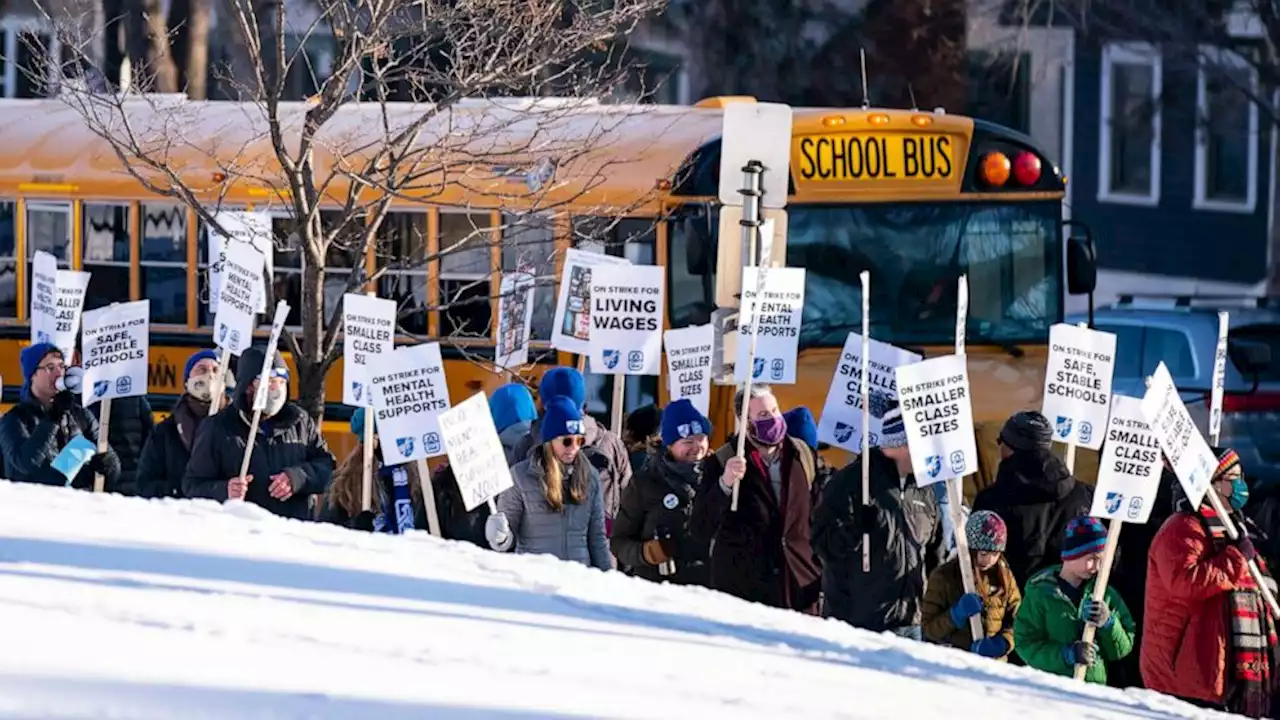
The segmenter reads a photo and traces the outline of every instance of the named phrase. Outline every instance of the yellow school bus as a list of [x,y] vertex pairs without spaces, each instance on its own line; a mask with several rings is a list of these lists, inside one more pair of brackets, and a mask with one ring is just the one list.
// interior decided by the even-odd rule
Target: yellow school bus
[[[775,388],[784,407],[805,404],[819,414],[844,337],[860,325],[859,271],[873,273],[872,336],[931,355],[952,352],[956,277],[968,274],[971,293],[967,351],[986,477],[992,469],[994,431],[1012,411],[1040,405],[1048,326],[1062,318],[1064,273],[1061,210],[1065,179],[1030,139],[1004,128],[954,115],[898,109],[795,109],[786,263],[808,269],[798,383]],[[694,106],[581,106],[556,121],[557,144],[528,143],[518,122],[503,129],[524,152],[487,167],[489,186],[452,180],[397,196],[379,234],[379,249],[357,256],[334,250],[327,259],[326,312],[333,312],[352,269],[375,273],[391,258],[430,258],[481,228],[483,239],[419,267],[389,267],[374,289],[401,303],[402,342],[442,337],[450,395],[456,401],[509,380],[479,360],[493,357],[500,272],[529,268],[537,275],[530,365],[518,373],[533,384],[544,368],[577,360],[549,347],[563,250],[592,242],[608,253],[667,267],[667,328],[701,324],[733,303],[734,283],[716,269],[742,264],[737,247],[717,244],[719,139],[724,105],[753,98],[707,99]],[[91,271],[86,310],[118,301],[151,299],[150,400],[162,416],[181,392],[183,362],[194,350],[211,346],[205,226],[193,209],[153,193],[123,170],[119,158],[74,109],[59,100],[0,101],[0,340],[5,405],[15,402],[20,384],[18,352],[29,341],[28,294],[31,260],[38,249],[54,253],[61,267]],[[183,140],[169,146],[167,162],[210,205],[270,211],[279,238],[288,237],[291,222],[279,187],[226,174],[225,169],[256,153],[260,178],[269,177],[275,159],[250,106],[220,102],[138,103],[127,108],[135,128],[162,128]],[[352,409],[341,405],[341,360],[326,377],[325,434],[337,455],[355,444],[345,425]],[[304,256],[281,242],[274,253],[274,291],[292,305],[297,324]],[[376,141],[378,105],[345,107],[325,128],[357,145]],[[665,377],[629,377],[623,397],[626,410],[667,398]],[[719,442],[733,428],[731,386],[713,390],[712,413]],[[604,378],[589,375],[589,410],[607,420],[612,396]],[[517,112],[514,101],[463,103],[455,113]],[[407,104],[387,110],[408,117],[423,110]],[[298,102],[281,110],[300,115],[308,106]],[[591,147],[569,153],[576,137]]]

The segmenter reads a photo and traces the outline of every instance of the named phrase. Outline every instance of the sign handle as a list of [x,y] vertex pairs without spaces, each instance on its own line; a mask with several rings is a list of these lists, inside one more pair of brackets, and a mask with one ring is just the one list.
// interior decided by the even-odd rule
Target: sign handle
[[[871,503],[868,454],[870,447],[869,426],[870,422],[869,403],[869,385],[868,381],[870,345],[869,306],[869,293],[870,275],[869,271],[861,271],[860,276],[862,303],[862,332],[860,389],[862,409],[861,469],[862,495],[862,504],[868,507]],[[865,528],[862,539],[862,571],[869,574],[871,567],[870,533]]]
[[250,428],[245,450],[242,460],[239,477],[244,478],[247,474],[259,427],[262,411],[260,410],[255,410],[252,416]]
[[[744,458],[746,449],[748,412],[757,345],[759,324],[756,320],[759,293],[762,286],[767,262],[761,262],[757,252],[758,232],[761,224],[760,217],[761,199],[763,195],[762,182],[764,167],[759,161],[753,160],[743,167],[743,187],[739,192],[744,196],[742,221],[742,242],[746,245],[749,256],[748,266],[757,266],[756,291],[753,297],[753,318],[747,365],[742,390],[742,406],[739,417],[736,458]],[[732,488],[731,511],[737,512],[741,478]],[[739,342],[742,342],[741,332],[742,304],[740,298],[739,315]]]
[[365,412],[365,422],[363,426],[362,441],[362,511],[371,511],[372,507],[373,466],[375,461],[374,452],[374,443],[375,413],[372,407],[366,407]]
[[230,351],[226,348],[220,348],[218,363],[218,370],[213,381],[212,391],[208,416],[211,417],[217,414],[221,408],[223,396],[225,392],[225,378],[228,371],[230,356]]
[[613,432],[620,437],[623,436],[623,425],[626,375],[622,374],[613,375],[612,388],[611,417],[611,425]]
[[[430,476],[428,465],[425,459],[419,459],[415,461],[419,477],[430,533],[437,537],[442,537],[442,534],[433,491],[433,482]],[[494,508],[491,503],[491,510]]]
[[[962,477],[946,480],[949,512],[952,523],[963,587],[966,593],[976,593],[975,575],[964,525]],[[969,297],[967,275],[961,275],[958,280],[957,295],[957,313],[955,339],[955,354],[961,357],[965,356],[965,346]],[[969,617],[972,640],[977,641],[986,637],[980,616]]]
[[[1097,575],[1091,596],[1093,602],[1100,602],[1104,600],[1123,522],[1115,517],[1109,521],[1109,527],[1100,568]],[[1082,642],[1091,644],[1096,634],[1096,627],[1086,623],[1082,635]],[[1075,680],[1084,680],[1088,669],[1088,665],[1076,665],[1073,673]],[[1073,444],[1070,449],[1075,449]]]
[[[101,454],[109,450],[108,438],[112,403],[112,398],[108,397],[101,401],[101,418],[96,447],[97,453]],[[94,473],[94,493],[105,492],[105,477],[100,473]]]

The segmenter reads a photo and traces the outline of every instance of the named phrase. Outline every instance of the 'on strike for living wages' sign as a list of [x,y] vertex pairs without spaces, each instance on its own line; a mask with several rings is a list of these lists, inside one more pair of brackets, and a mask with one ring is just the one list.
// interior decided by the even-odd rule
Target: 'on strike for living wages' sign
[[972,416],[971,398],[965,357],[961,355],[946,355],[899,367],[896,371],[901,408],[917,484],[921,486],[964,476],[977,470],[977,453]]
[[1055,426],[1055,440],[1065,443],[1075,442],[1078,446],[1096,450],[1101,447],[1103,438],[1099,430],[1106,427],[1108,414],[1110,410],[1116,345],[1115,334],[1059,323],[1050,328],[1050,352],[1047,364],[1042,412]]
[[[862,337],[859,333],[849,332],[831,383],[818,425],[819,440],[855,453],[861,453],[862,432],[861,371]],[[885,413],[899,404],[896,371],[898,367],[920,362],[921,356],[871,338],[870,342],[868,392],[870,425],[869,440],[872,447],[878,445]]]
[[659,375],[661,371],[662,321],[665,267],[655,266],[605,265],[594,268],[590,286],[590,334],[589,339],[591,371],[600,374]]
[[447,452],[438,425],[439,415],[450,408],[449,394],[438,342],[402,347],[382,356],[370,380],[373,391],[376,423],[384,464],[397,464],[437,456]]
[[395,301],[358,294],[344,294],[344,359],[343,364],[344,384],[343,403],[350,406],[368,406],[372,404],[368,375],[375,362],[384,354],[393,351],[396,310]]
[[1114,394],[1105,441],[1102,448],[1091,516],[1144,524],[1149,518],[1159,485],[1162,469],[1159,442],[1150,428],[1142,412],[1140,399]]
[[86,312],[83,318],[82,351],[82,367],[85,371],[83,401],[86,407],[102,399],[146,395],[148,388],[148,368],[150,299],[117,304]]
[[760,268],[747,266],[743,269],[742,294],[735,366],[735,382],[747,382],[753,327],[758,321],[755,362],[750,370],[752,382],[791,384],[796,383],[796,365],[805,287],[805,270],[801,268],[764,268],[764,285],[756,300],[757,278]]

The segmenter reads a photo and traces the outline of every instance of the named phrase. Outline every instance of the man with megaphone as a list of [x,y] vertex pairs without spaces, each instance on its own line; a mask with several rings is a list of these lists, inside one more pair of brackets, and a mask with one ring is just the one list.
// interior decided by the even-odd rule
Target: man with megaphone
[[108,489],[115,487],[120,473],[120,460],[112,449],[94,454],[70,480],[54,466],[53,461],[76,436],[82,436],[96,447],[99,429],[97,419],[82,406],[79,396],[72,391],[80,377],[75,371],[69,376],[62,352],[51,343],[38,343],[21,350],[20,360],[24,381],[19,402],[0,419],[0,451],[3,455],[6,474],[11,481],[70,486],[79,489],[92,489],[94,473],[103,474]]

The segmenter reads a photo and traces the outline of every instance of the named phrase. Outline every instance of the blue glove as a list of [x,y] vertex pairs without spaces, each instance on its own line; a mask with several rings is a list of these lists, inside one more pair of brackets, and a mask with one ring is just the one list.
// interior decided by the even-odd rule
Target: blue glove
[[978,614],[982,611],[983,605],[981,598],[976,593],[969,593],[964,595],[951,607],[949,612],[953,625],[958,629],[964,629],[969,618]]
[[976,641],[971,644],[971,652],[984,657],[993,658],[999,658],[1005,656],[1010,650],[1009,644],[1003,635],[996,635]]
[[1115,619],[1106,603],[1088,599],[1081,605],[1078,618],[1082,621],[1104,630],[1109,629],[1114,623]]

